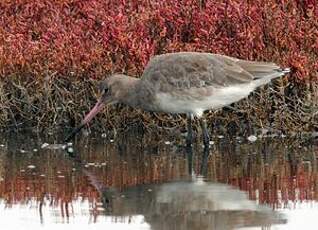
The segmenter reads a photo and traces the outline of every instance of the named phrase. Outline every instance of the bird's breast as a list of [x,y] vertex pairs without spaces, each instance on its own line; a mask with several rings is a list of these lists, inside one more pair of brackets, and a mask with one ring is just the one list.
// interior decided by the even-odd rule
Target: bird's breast
[[194,89],[190,89],[186,91],[166,92],[160,92],[156,94],[156,99],[159,109],[164,112],[171,113],[190,113],[200,117],[205,110],[218,109],[247,97],[254,88],[248,84],[239,84],[241,85],[218,88],[213,87]]

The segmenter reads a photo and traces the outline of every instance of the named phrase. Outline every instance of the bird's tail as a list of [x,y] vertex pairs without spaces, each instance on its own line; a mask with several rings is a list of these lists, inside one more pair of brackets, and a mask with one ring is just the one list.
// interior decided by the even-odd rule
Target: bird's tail
[[291,71],[290,68],[283,68],[285,69],[280,69],[281,72],[285,74],[289,73]]
[[275,78],[280,77],[290,72],[290,68],[282,68],[276,64],[271,62],[265,62],[251,61],[236,59],[236,64],[253,76],[254,80],[253,81],[257,87],[270,82],[271,80]]
[[264,85],[268,83],[273,79],[283,76],[288,73],[290,72],[290,68],[278,68],[280,69],[275,69],[269,73],[261,77],[257,78],[253,81],[256,87],[258,87],[262,85]]

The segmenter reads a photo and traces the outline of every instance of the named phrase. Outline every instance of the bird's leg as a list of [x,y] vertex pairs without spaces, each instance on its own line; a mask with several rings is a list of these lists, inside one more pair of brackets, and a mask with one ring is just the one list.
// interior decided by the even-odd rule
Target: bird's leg
[[200,174],[205,177],[207,176],[207,167],[209,152],[209,146],[205,146],[203,150],[202,160],[200,170]]
[[188,167],[188,172],[190,176],[192,175],[193,171],[193,150],[191,144],[190,142],[189,146],[187,143],[186,149],[185,147],[187,155]]
[[192,145],[193,135],[192,124],[193,116],[192,114],[188,114],[187,117],[187,133],[186,142],[187,146],[191,146]]
[[201,120],[200,118],[200,123],[203,134],[203,142],[206,147],[210,145],[209,144],[210,139],[207,127],[206,119],[202,118]]

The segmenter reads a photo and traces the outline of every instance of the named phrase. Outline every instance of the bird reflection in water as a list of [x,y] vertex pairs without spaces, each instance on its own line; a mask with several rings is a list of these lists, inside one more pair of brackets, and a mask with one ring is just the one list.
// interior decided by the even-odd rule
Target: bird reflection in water
[[144,220],[151,226],[151,229],[211,229],[232,229],[240,227],[267,226],[286,223],[286,219],[279,213],[263,205],[259,205],[254,201],[249,200],[246,193],[225,184],[208,182],[206,180],[208,156],[212,153],[208,147],[203,148],[200,169],[200,175],[195,174],[193,168],[193,149],[190,145],[184,148],[187,156],[189,179],[184,181],[179,181],[157,184],[140,185],[124,189],[121,191],[115,188],[106,186],[93,173],[89,171],[76,153],[69,153],[69,157],[75,162],[76,168],[86,175],[91,184],[100,194],[104,215],[116,217],[130,217],[138,215],[144,216]]

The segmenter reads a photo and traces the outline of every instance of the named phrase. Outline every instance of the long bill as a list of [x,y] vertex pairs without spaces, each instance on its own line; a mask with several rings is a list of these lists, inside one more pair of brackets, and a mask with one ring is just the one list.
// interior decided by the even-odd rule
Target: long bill
[[101,98],[100,98],[91,111],[87,114],[83,120],[80,125],[73,129],[72,131],[67,137],[64,141],[65,142],[69,142],[80,130],[96,116],[101,110],[104,106],[104,104]]

